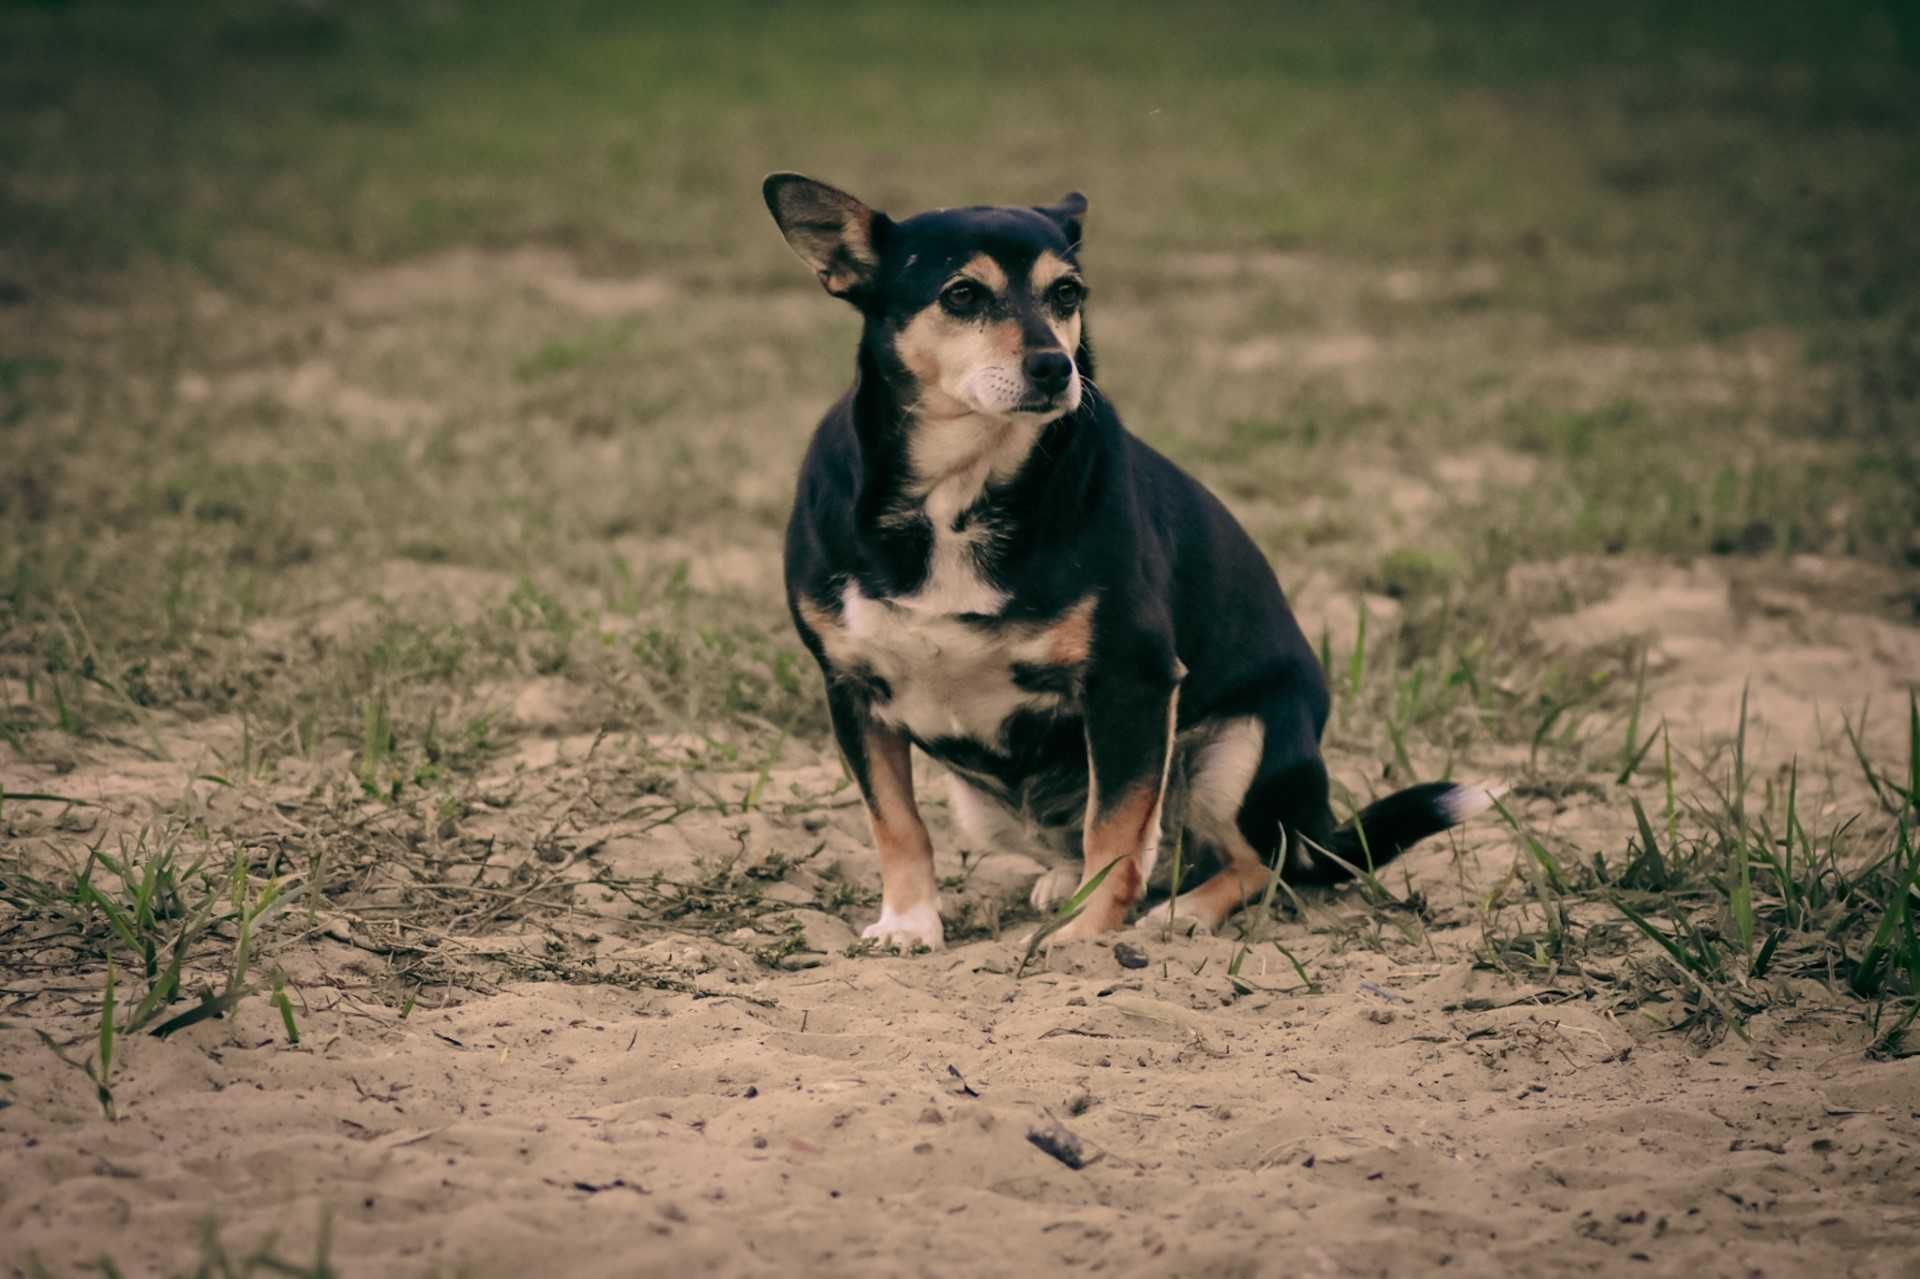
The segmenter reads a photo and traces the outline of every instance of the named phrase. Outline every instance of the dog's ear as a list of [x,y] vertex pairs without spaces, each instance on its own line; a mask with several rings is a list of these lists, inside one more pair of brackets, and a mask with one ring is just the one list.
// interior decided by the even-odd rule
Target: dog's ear
[[1088,207],[1086,196],[1078,192],[1071,192],[1055,204],[1037,207],[1036,211],[1047,217],[1061,228],[1072,248],[1077,249],[1082,238],[1084,220]]
[[795,173],[773,173],[763,181],[764,200],[791,247],[816,274],[830,295],[856,300],[873,284],[880,260],[880,249],[891,221],[845,192]]

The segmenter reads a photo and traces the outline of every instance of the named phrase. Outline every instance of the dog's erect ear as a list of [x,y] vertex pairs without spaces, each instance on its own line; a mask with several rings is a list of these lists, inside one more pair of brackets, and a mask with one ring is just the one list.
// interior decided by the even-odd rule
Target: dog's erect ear
[[1077,249],[1082,238],[1084,220],[1088,207],[1086,196],[1078,192],[1071,192],[1055,204],[1037,207],[1036,211],[1047,217],[1062,229],[1072,248]]
[[765,202],[791,247],[813,269],[828,292],[839,297],[855,297],[872,284],[880,262],[880,247],[891,221],[843,191],[794,173],[774,173],[762,183]]

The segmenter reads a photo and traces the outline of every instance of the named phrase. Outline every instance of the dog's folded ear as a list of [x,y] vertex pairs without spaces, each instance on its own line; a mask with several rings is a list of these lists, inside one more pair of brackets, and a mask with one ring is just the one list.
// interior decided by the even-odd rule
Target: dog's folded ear
[[1071,247],[1078,249],[1082,237],[1084,220],[1088,207],[1086,196],[1078,192],[1071,192],[1055,204],[1036,207],[1036,211],[1047,217],[1062,229]]
[[814,271],[829,294],[855,301],[873,284],[879,266],[881,245],[891,221],[844,191],[794,173],[773,173],[763,181],[763,197],[773,217],[793,249]]

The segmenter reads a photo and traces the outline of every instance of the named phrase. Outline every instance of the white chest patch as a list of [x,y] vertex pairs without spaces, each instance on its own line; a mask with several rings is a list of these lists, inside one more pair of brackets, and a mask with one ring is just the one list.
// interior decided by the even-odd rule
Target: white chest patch
[[912,594],[890,599],[871,599],[851,580],[840,589],[837,617],[819,602],[802,601],[802,611],[835,668],[877,676],[886,685],[871,707],[875,717],[924,741],[960,737],[992,746],[1001,745],[1003,725],[1017,712],[1065,710],[1069,681],[1050,680],[1048,688],[1024,687],[1015,677],[1018,668],[1077,668],[1087,660],[1095,599],[1087,596],[1047,622],[996,623],[1009,598],[980,571],[980,558],[999,531],[979,515],[960,522],[988,486],[1012,478],[1030,453],[1041,429],[1038,423],[962,418],[919,423],[910,449],[916,480],[908,503],[888,518],[904,522],[926,521],[932,537],[927,576]]
[[[927,741],[945,737],[962,737],[992,745],[1000,742],[1002,725],[1019,710],[1061,710],[1064,699],[1057,693],[1023,688],[1013,679],[1016,665],[1053,665],[1057,646],[1048,627],[1037,625],[986,627],[908,603],[871,600],[850,582],[841,596],[841,632],[826,644],[836,663],[864,667],[885,681],[890,696],[874,705],[874,716]],[[964,609],[976,613],[993,609]]]
[[928,575],[918,592],[895,601],[901,606],[922,614],[998,614],[1006,605],[1006,595],[985,580],[978,568],[978,555],[989,547],[997,531],[988,521],[976,519],[957,529],[954,522],[977,502],[989,484],[1009,480],[1027,459],[1041,430],[1039,424],[1018,421],[998,422],[974,416],[917,422],[910,447],[910,461],[917,479],[911,492],[917,501],[901,509],[894,518],[904,521],[926,520],[933,536]]

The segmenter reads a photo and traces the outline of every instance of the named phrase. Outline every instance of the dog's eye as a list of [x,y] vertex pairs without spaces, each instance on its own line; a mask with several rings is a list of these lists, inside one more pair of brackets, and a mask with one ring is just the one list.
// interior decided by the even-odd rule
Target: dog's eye
[[946,310],[955,315],[967,315],[977,310],[985,301],[985,290],[973,282],[962,280],[954,283],[942,292],[940,299]]
[[1079,307],[1085,296],[1085,287],[1072,280],[1064,279],[1055,284],[1050,293],[1050,298],[1054,307],[1064,314],[1070,313]]

